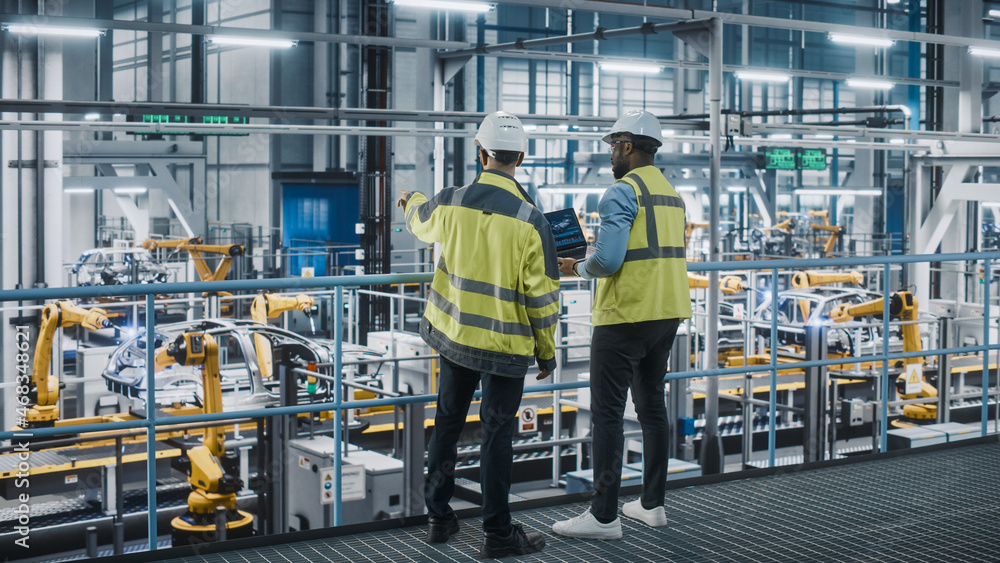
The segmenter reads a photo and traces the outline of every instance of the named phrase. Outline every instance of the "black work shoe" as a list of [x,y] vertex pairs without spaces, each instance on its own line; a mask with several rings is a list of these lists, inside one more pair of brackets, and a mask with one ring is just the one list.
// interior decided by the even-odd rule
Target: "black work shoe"
[[504,536],[489,532],[485,533],[483,545],[480,556],[484,558],[500,558],[515,555],[524,555],[541,551],[545,545],[545,539],[543,534],[535,532],[525,533],[520,523],[514,523],[508,535]]
[[428,521],[428,530],[427,543],[433,544],[447,542],[450,537],[458,533],[459,529],[459,522],[457,517],[453,515],[451,518],[444,518],[430,517]]

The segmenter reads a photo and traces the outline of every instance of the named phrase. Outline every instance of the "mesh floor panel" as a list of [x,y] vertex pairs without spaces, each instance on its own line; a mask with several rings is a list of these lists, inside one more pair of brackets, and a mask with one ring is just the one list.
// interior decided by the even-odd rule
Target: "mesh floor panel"
[[[516,558],[520,561],[568,562],[572,561],[783,562],[827,561],[848,562],[944,562],[999,561],[1000,555],[1000,444],[992,443],[804,471],[791,471],[768,476],[666,491],[668,526],[655,529],[622,516],[624,538],[619,541],[575,540],[552,535],[551,523],[580,514],[588,505],[581,503],[514,512],[514,518],[530,530],[545,532],[547,545],[542,553]],[[179,562],[396,562],[476,561],[481,543],[481,519],[464,519],[461,531],[446,544],[432,546],[424,543],[425,526],[249,549],[171,560]],[[637,498],[629,495],[622,502]]]

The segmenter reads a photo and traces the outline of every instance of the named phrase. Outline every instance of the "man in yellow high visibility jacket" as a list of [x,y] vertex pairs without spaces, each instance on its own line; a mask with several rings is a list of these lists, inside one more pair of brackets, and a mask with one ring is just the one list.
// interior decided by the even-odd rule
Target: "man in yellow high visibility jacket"
[[476,388],[481,381],[483,394],[479,412],[483,434],[480,465],[483,496],[484,558],[539,552],[546,544],[541,533],[525,533],[520,524],[511,523],[508,499],[511,477],[514,424],[528,367],[536,361],[543,379],[555,366],[555,331],[558,314],[559,275],[554,241],[548,222],[513,176],[529,145],[519,118],[502,111],[487,115],[476,136],[483,171],[470,186],[445,189],[429,200],[421,193],[404,192],[398,203],[404,208],[409,231],[424,242],[440,242],[440,256],[420,328],[421,337],[442,356],[434,431],[428,446],[428,479],[424,495],[429,515],[428,543],[446,542],[458,529],[458,520],[449,504],[454,488],[457,445]]
[[649,112],[634,109],[620,118],[603,140],[611,146],[612,171],[617,181],[606,191],[599,204],[601,226],[595,253],[585,260],[559,259],[561,273],[599,279],[593,309],[590,377],[593,442],[594,495],[589,509],[578,517],[553,524],[553,531],[562,536],[595,539],[621,539],[621,523],[617,514],[623,455],[623,417],[629,388],[643,433],[643,478],[641,498],[623,505],[623,514],[655,527],[666,525],[664,503],[667,468],[668,424],[664,393],[669,354],[680,322],[692,316],[687,277],[684,240],[685,212],[681,198],[653,163],[656,149],[663,144],[658,120]]

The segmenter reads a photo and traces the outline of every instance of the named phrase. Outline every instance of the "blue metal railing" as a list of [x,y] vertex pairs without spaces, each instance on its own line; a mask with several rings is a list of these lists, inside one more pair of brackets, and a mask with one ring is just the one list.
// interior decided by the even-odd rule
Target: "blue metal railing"
[[[343,293],[345,287],[430,282],[432,273],[299,278],[66,288],[37,288],[0,291],[0,302],[120,296],[146,296],[146,334],[154,334],[154,294],[196,293],[201,292],[335,288],[335,392],[334,401],[282,407],[157,418],[155,412],[155,349],[147,345],[147,419],[139,420],[0,432],[0,441],[71,434],[143,428],[147,429],[147,471],[149,514],[149,549],[157,549],[155,439],[155,428],[188,423],[219,422],[241,418],[257,418],[334,411],[335,438],[338,443],[335,458],[335,480],[334,525],[340,525],[342,516],[340,468],[342,463],[341,414],[342,410],[430,402],[437,399],[433,394],[344,402],[342,391],[342,327]],[[777,303],[779,270],[864,265],[883,265],[884,280],[888,281],[891,265],[927,262],[983,261],[985,274],[984,289],[984,342],[977,346],[894,353],[889,353],[889,315],[883,315],[883,346],[880,354],[852,358],[851,362],[844,358],[807,361],[777,364],[777,341],[778,315],[771,314],[770,364],[732,368],[703,369],[665,375],[667,380],[675,380],[770,371],[768,450],[769,465],[774,466],[777,373],[779,369],[805,368],[865,361],[882,361],[880,450],[886,450],[888,410],[889,360],[965,352],[983,353],[982,416],[982,436],[987,434],[989,353],[1000,349],[1000,344],[990,344],[990,306],[991,262],[1000,259],[1000,252],[977,253],[845,258],[810,260],[793,259],[712,263],[689,263],[688,270],[694,272],[733,270],[766,270],[771,272],[771,303]],[[524,394],[584,388],[590,384],[585,381],[525,386]],[[883,293],[887,303],[890,297],[889,283],[885,283]],[[745,432],[749,422],[744,421]]]

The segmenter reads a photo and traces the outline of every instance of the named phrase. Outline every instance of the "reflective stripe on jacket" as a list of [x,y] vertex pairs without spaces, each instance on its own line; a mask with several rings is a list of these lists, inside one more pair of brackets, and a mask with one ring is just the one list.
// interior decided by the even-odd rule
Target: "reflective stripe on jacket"
[[559,310],[559,275],[554,241],[548,221],[511,176],[487,169],[471,185],[443,190],[428,201],[421,193],[410,194],[405,210],[408,230],[423,242],[441,242],[441,253],[419,330],[425,341],[450,361],[478,371],[521,378],[536,360],[541,369],[555,369],[555,345],[554,336]]
[[685,209],[683,201],[658,169],[653,166],[645,166],[634,170],[620,180],[632,187],[638,201],[638,213],[630,231],[625,259],[620,269],[609,277],[600,279],[597,286],[592,321],[595,326],[639,322],[662,319],[686,319],[692,316],[687,276],[684,239]]

